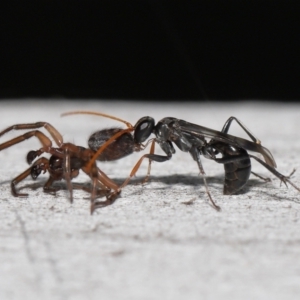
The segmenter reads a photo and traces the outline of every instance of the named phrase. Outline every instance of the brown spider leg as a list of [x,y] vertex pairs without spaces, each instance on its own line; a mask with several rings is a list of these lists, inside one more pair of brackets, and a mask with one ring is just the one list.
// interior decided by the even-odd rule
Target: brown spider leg
[[50,148],[51,148],[52,144],[51,140],[43,133],[37,130],[35,130],[26,133],[22,135],[8,141],[4,143],[0,144],[0,151],[7,148],[26,140],[34,136],[37,137],[43,146],[44,147],[40,150],[44,152],[49,152]]
[[63,163],[63,170],[64,178],[66,182],[67,188],[69,192],[70,196],[70,203],[73,203],[73,192],[71,180],[71,165],[69,148],[66,147],[63,152],[64,152]]
[[[108,178],[99,168],[98,170],[97,189],[96,198],[105,196],[108,197],[110,196],[111,188],[108,187],[103,184],[100,180],[102,180],[99,176],[99,172],[103,173],[107,178]],[[83,186],[83,184],[73,183],[72,182],[73,189],[79,189],[91,194],[92,194],[92,187]],[[116,189],[119,187],[113,182],[109,179],[107,180],[109,180],[114,184]],[[86,199],[91,199],[91,197],[87,198],[83,198]]]
[[103,172],[98,168],[98,178],[99,182],[102,186],[110,191],[113,190],[107,197],[107,200],[109,200],[120,194],[121,190],[119,186],[113,181]]
[[94,201],[93,205],[93,209],[92,213],[98,208],[108,206],[114,203],[115,201],[118,197],[121,191],[117,184],[114,183],[111,179],[107,177],[107,175],[98,168],[98,177],[102,186],[104,183],[104,188],[108,188],[107,187],[114,190],[115,191],[110,192],[109,195],[106,195],[106,200],[104,201],[100,201],[98,202]]
[[92,181],[91,198],[90,214],[91,213],[92,215],[95,209],[95,201],[97,194],[97,189],[98,173],[96,163],[94,163],[90,172],[90,176]]
[[[99,177],[97,183],[97,188],[101,190],[102,191],[107,193],[111,191],[111,189],[103,184],[100,180]],[[73,183],[73,187],[75,187],[84,191],[89,192],[87,193],[92,193],[92,191],[91,187],[86,187],[81,185],[83,184],[79,184]],[[96,195],[99,196],[99,193]]]
[[108,206],[113,204],[118,197],[120,193],[121,192],[117,192],[113,193],[108,196],[106,196],[107,198],[107,200],[103,201],[95,201],[93,205],[93,210],[92,214],[97,208],[100,208]]
[[51,175],[45,184],[43,188],[44,192],[52,195],[55,195],[56,193],[60,188],[58,187],[53,187],[52,185],[55,180]]
[[13,125],[0,132],[0,137],[6,133],[12,130],[20,130],[31,129],[35,129],[43,127],[49,132],[51,136],[59,147],[63,144],[63,138],[61,134],[50,124],[46,122],[38,122],[34,123],[24,124],[19,124]]
[[[111,191],[108,187],[104,186],[98,179],[97,186],[97,198],[100,197],[107,196],[107,194]],[[92,193],[92,191],[91,187],[84,186],[83,184],[79,183],[72,183],[73,189],[79,189],[84,191],[90,194]],[[86,198],[83,198],[90,200],[90,197]]]
[[19,175],[11,181],[11,192],[14,197],[26,197],[29,195],[26,193],[19,193],[16,191],[16,187],[15,187],[19,182],[23,180],[31,174],[31,168],[30,168],[26,170],[26,171]]
[[117,192],[121,191],[120,190],[119,186],[113,181],[102,171],[98,168],[97,167],[98,171],[98,176],[97,176],[99,181],[103,186],[108,187],[108,188],[116,191]]
[[103,172],[98,168],[97,167],[95,162],[91,170],[86,166],[82,168],[83,172],[84,172],[91,178],[92,182],[92,186],[90,190],[91,194],[91,205],[90,210],[92,215],[93,213],[97,207],[99,207],[98,203],[95,201],[97,197],[97,185],[100,185],[101,188],[109,190],[114,190],[114,192],[112,192],[107,196],[107,201],[103,202],[103,206],[112,204],[113,202],[120,193],[120,189],[118,185],[113,181]]
[[26,197],[29,195],[25,193],[18,193],[16,189],[16,185],[30,175],[31,175],[32,168],[37,165],[44,165],[43,169],[45,173],[48,168],[48,159],[47,159],[43,157],[39,159],[38,159],[32,166],[15,178],[11,181],[11,191],[13,196],[18,197]]

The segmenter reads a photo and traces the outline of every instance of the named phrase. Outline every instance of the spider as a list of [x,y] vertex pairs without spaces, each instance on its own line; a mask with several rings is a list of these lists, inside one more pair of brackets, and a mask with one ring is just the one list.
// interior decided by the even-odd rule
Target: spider
[[[0,144],[0,151],[24,141],[34,136],[41,142],[42,146],[39,150],[29,151],[27,155],[27,161],[31,166],[26,170],[11,181],[11,191],[13,196],[18,197],[27,197],[28,194],[17,192],[16,185],[30,175],[34,180],[42,173],[48,172],[50,176],[43,188],[46,193],[55,194],[59,188],[51,186],[56,181],[64,179],[69,193],[69,197],[71,204],[73,201],[73,188],[71,180],[79,175],[80,170],[86,173],[92,180],[92,186],[90,190],[82,188],[91,192],[91,203],[90,212],[93,213],[96,208],[112,204],[119,195],[121,190],[116,183],[109,178],[105,173],[98,168],[94,161],[90,167],[89,162],[94,155],[95,151],[70,143],[64,143],[62,136],[52,125],[46,122],[35,122],[37,123],[19,124],[13,125],[0,132],[0,137],[12,130],[31,130],[4,143]],[[43,127],[46,129],[58,147],[53,147],[50,139],[42,131],[36,130]],[[99,194],[99,189],[103,192],[106,197],[106,201],[97,202],[96,199]],[[48,153],[51,155],[49,159],[44,157],[39,157],[44,153]]]

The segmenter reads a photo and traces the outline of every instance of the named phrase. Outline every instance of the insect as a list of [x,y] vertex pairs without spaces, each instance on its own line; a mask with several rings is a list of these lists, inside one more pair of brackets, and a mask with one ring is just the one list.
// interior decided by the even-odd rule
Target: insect
[[[11,130],[22,130],[35,129],[1,144],[0,145],[0,151],[35,136],[41,143],[43,147],[35,151],[30,151],[27,155],[27,162],[31,165],[28,169],[12,180],[11,185],[11,191],[14,196],[19,197],[25,197],[29,194],[19,193],[16,188],[16,185],[30,175],[34,180],[42,173],[48,172],[50,176],[44,187],[44,191],[53,194],[58,190],[51,185],[56,181],[64,179],[70,195],[70,202],[73,203],[73,190],[71,180],[79,175],[80,170],[86,173],[92,180],[91,197],[91,214],[98,207],[111,204],[117,197],[121,193],[118,185],[111,180],[107,175],[98,168],[95,162],[87,168],[88,163],[93,157],[95,153],[93,150],[89,149],[69,143],[64,143],[61,134],[50,124],[46,122],[39,122],[27,124],[18,124],[11,126],[0,132],[0,137]],[[58,147],[53,147],[50,139],[43,133],[36,129],[44,127],[49,133]],[[100,188],[107,198],[107,201],[97,202],[95,201]],[[51,154],[50,158],[40,157],[43,153],[47,153]],[[38,156],[39,158],[35,160]]]
[[[143,117],[133,126],[128,122],[113,116],[101,113],[84,111],[76,111],[63,114],[63,116],[77,114],[88,114],[101,116],[113,119],[124,123],[128,127],[125,129],[114,128],[96,132],[89,138],[89,147],[95,151],[94,157],[90,160],[89,164],[93,164],[96,159],[101,161],[106,160],[114,160],[119,159],[135,151],[141,151],[151,142],[150,153],[145,154],[141,157],[133,168],[129,176],[121,186],[121,188],[128,184],[129,180],[136,174],[144,158],[149,158],[148,172],[145,181],[149,178],[151,167],[151,161],[162,162],[169,160],[175,152],[174,143],[182,152],[189,152],[197,164],[203,179],[207,195],[211,204],[216,210],[220,210],[219,206],[215,204],[209,191],[200,157],[202,155],[206,158],[224,165],[225,173],[225,177],[223,193],[226,195],[235,194],[241,190],[247,183],[251,173],[251,163],[250,158],[254,159],[262,165],[278,178],[286,185],[288,183],[293,186],[296,190],[300,190],[289,178],[289,176],[284,176],[276,170],[276,163],[270,151],[266,148],[262,146],[260,140],[255,137],[237,118],[231,117],[226,121],[221,131],[218,131],[175,118],[170,117],[164,118],[156,124],[152,117]],[[232,121],[236,121],[239,126],[245,131],[252,141],[228,134]],[[156,142],[167,155],[158,155],[154,153]],[[247,152],[250,151],[255,152],[262,155],[265,161]],[[155,138],[148,140],[145,146],[143,143],[151,136],[149,135],[154,134]]]

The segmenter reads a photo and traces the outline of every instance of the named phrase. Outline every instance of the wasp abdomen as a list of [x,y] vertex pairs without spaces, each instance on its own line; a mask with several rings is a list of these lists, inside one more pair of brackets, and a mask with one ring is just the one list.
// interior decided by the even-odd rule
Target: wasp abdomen
[[247,151],[241,148],[236,149],[235,155],[230,154],[225,151],[223,154],[223,158],[231,158],[236,157],[236,161],[227,163],[224,164],[225,176],[223,194],[228,195],[235,194],[239,191],[245,186],[249,179],[251,172],[251,162],[249,157]]

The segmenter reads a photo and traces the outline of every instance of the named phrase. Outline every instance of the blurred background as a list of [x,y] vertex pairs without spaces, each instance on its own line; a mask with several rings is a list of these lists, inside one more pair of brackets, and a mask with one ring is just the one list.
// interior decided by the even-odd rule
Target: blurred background
[[248,99],[290,101],[300,100],[299,77],[299,1],[240,1],[236,0],[178,1],[153,0],[149,1],[120,0],[100,1],[61,0],[41,1],[18,1],[10,0],[1,4],[0,14],[1,34],[1,62],[0,99],[37,97],[38,98],[79,98],[152,100],[197,100],[243,100]]

